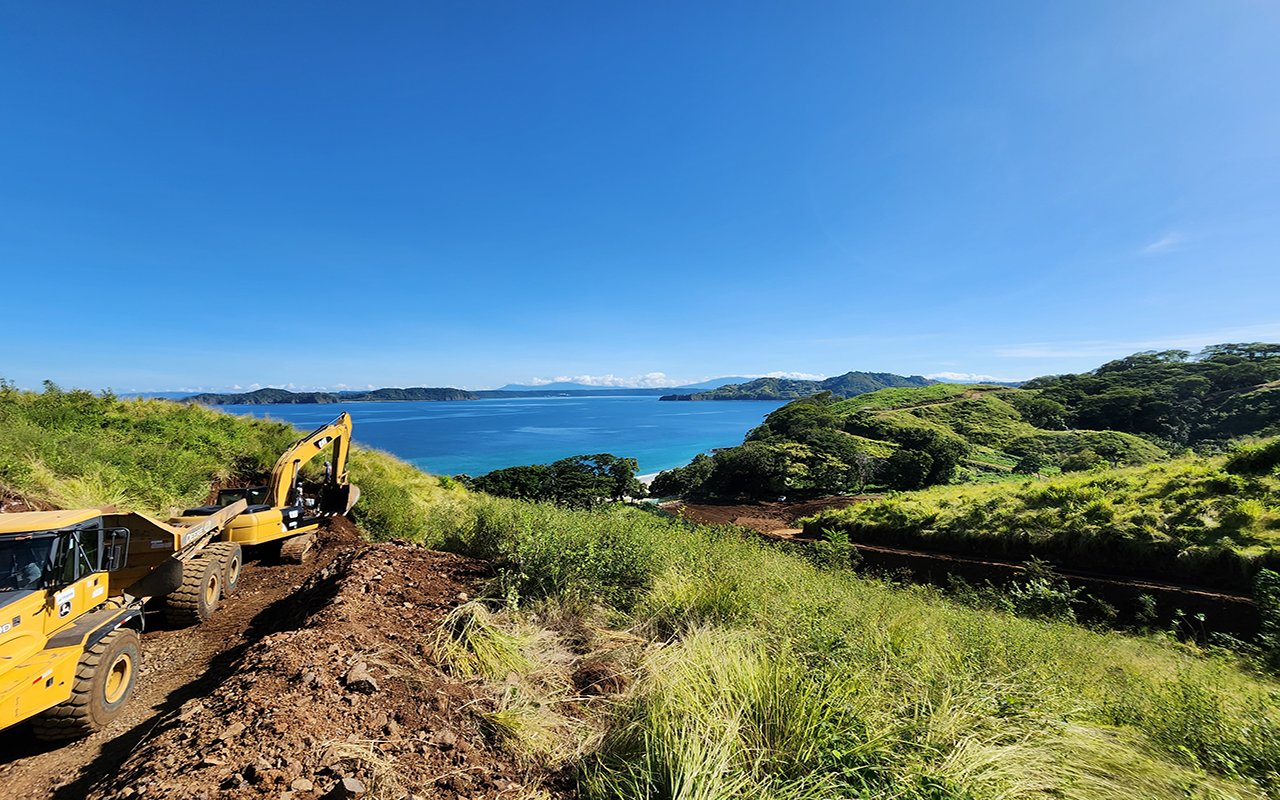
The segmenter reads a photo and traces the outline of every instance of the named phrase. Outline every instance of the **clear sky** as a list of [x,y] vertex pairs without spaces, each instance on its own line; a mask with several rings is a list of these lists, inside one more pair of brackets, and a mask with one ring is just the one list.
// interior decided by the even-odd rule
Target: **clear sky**
[[749,2],[492,2],[0,2],[0,6],[0,267],[4,297],[0,375],[28,388],[48,378],[66,387],[127,390],[417,386],[483,388],[564,378],[669,385],[728,375],[835,375],[854,370],[1017,378],[1087,369],[1137,350],[1280,339],[1280,11],[1274,2]]

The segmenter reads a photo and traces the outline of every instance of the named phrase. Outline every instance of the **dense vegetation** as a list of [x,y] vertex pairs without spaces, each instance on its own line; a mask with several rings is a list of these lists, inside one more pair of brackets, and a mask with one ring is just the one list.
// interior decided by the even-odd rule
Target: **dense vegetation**
[[1280,434],[1280,345],[1256,343],[1212,345],[1193,357],[1186,351],[1143,352],[1105,365],[1087,374],[1039,378],[1018,389],[1001,385],[962,386],[950,384],[888,388],[841,400],[827,391],[792,402],[769,415],[763,425],[749,433],[743,445],[716,454],[713,459],[661,474],[654,484],[655,495],[732,496],[813,495],[863,491],[870,487],[908,491],[955,482],[986,482],[1027,475],[1153,463],[1192,447],[1219,451],[1235,436]]
[[763,378],[740,384],[727,385],[713,390],[685,395],[670,395],[660,398],[664,400],[790,400],[804,398],[824,391],[841,398],[853,397],[889,387],[918,387],[930,385],[934,381],[918,376],[906,377],[888,373],[849,372],[843,375],[819,381],[772,378]]
[[184,402],[208,405],[319,404],[326,404],[342,402],[399,401],[461,401],[478,399],[478,395],[460,389],[415,387],[411,388],[386,388],[368,391],[331,393],[323,392],[293,392],[282,389],[267,388],[244,393],[228,394],[205,393],[183,398]]
[[1280,438],[1267,444],[1244,448],[1230,456],[1206,457],[1189,456],[1143,467],[1096,471],[998,485],[939,487],[916,493],[890,496],[818,515],[804,523],[810,532],[841,531],[859,541],[995,555],[1020,560],[1035,556],[1066,566],[1224,585],[1247,591],[1258,568],[1280,569],[1280,475],[1275,471],[1280,459]]
[[1038,378],[1023,385],[1036,394],[1027,405],[1028,418],[1043,428],[1064,427],[1119,431],[1146,435],[1177,446],[1219,442],[1244,435],[1280,433],[1280,343],[1221,344],[1205,348],[1193,358],[1186,350],[1146,351],[1106,364],[1089,373]]
[[636,476],[638,460],[604,454],[580,455],[559,460],[549,465],[526,465],[496,470],[477,477],[457,476],[469,488],[495,496],[534,501],[547,501],[571,507],[586,508],[607,501],[647,497],[648,491]]
[[[901,587],[853,576],[834,558],[808,558],[725,531],[697,528],[621,505],[578,510],[476,494],[382,454],[357,449],[351,471],[364,492],[357,509],[362,527],[377,538],[402,538],[494,561],[498,576],[490,602],[463,607],[476,623],[443,632],[436,645],[492,681],[499,708],[484,715],[485,727],[522,757],[564,766],[588,797],[707,798],[897,797],[902,798],[1280,798],[1280,685],[1238,656],[1179,643],[1162,635],[1136,637],[963,607],[927,588]],[[200,498],[211,481],[254,478],[296,433],[280,425],[155,400],[123,402],[80,392],[18,393],[0,392],[0,448],[6,464],[27,464],[0,475],[4,490],[54,502],[67,487],[78,486],[83,504],[136,494],[182,506]],[[630,689],[585,716],[566,673],[567,652],[629,675]],[[1235,462],[1244,475],[1263,470],[1275,453],[1261,448]]]
[[203,503],[211,486],[230,480],[234,476],[265,476],[297,433],[291,426],[266,422],[253,423],[197,406],[147,399],[125,401],[80,390],[65,391],[48,382],[42,394],[17,391],[11,384],[0,382],[0,485],[9,493],[68,508],[114,504],[164,517],[173,509]]

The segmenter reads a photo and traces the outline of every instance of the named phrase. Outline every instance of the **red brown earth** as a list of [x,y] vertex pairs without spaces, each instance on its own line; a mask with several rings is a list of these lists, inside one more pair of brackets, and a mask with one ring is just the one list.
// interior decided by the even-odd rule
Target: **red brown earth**
[[[1062,568],[1057,571],[1072,585],[1103,604],[1084,610],[1090,622],[1131,624],[1139,621],[1135,617],[1144,595],[1155,600],[1156,618],[1142,623],[1184,627],[1183,634],[1204,638],[1211,630],[1248,640],[1260,631],[1261,619],[1255,603],[1247,595],[1102,571],[1092,572]],[[953,575],[976,585],[989,581],[997,586],[1025,577],[1025,567],[1018,562],[854,541],[863,566],[879,573],[949,588]],[[755,501],[731,503],[665,503],[660,507],[669,513],[699,524],[732,525],[747,528],[771,540],[812,541],[802,530],[798,521],[827,509],[839,509],[879,495],[845,495],[802,501]]]
[[399,543],[368,544],[352,524],[339,517],[321,532],[321,554],[304,565],[279,565],[265,558],[247,563],[238,591],[206,622],[191,629],[166,629],[152,612],[143,641],[143,664],[134,694],[122,717],[107,730],[78,742],[57,746],[36,741],[25,724],[0,733],[0,781],[5,799],[156,798],[271,798],[281,800],[346,797],[385,798],[560,798],[574,795],[558,776],[526,768],[483,736],[477,725],[477,712],[492,709],[495,699],[482,683],[451,677],[445,664],[435,665],[431,647],[445,615],[481,591],[490,569],[486,563]]
[[711,525],[734,525],[750,529],[768,537],[788,539],[800,537],[802,533],[798,520],[829,509],[839,509],[858,502],[875,498],[879,495],[844,495],[801,501],[784,501],[711,502],[695,503],[673,502],[661,504],[661,509],[695,523]]

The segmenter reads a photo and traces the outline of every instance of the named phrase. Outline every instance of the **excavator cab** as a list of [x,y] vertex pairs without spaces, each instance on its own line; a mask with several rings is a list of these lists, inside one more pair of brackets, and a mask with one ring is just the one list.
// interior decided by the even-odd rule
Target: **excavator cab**
[[[249,546],[280,542],[281,557],[288,561],[301,561],[315,542],[314,532],[326,518],[348,513],[359,497],[359,488],[350,483],[347,463],[351,444],[352,418],[346,412],[290,445],[276,463],[268,486],[226,489],[220,490],[214,504],[186,509],[174,522],[190,522],[219,512],[225,505],[244,499],[249,505],[245,512],[231,522],[223,532],[221,540]],[[331,460],[326,461],[322,481],[310,482],[303,480],[302,468],[330,447],[332,451]]]
[[223,489],[219,491],[213,504],[186,509],[183,513],[183,517],[206,516],[216,513],[222,509],[240,500],[245,500],[248,505],[244,513],[255,513],[266,510],[270,507],[270,488],[265,486]]

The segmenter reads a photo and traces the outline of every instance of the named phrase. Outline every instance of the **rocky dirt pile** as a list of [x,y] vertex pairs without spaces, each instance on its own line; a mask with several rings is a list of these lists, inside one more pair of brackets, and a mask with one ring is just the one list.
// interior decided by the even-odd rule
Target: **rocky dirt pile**
[[736,525],[772,538],[803,538],[798,520],[829,509],[838,509],[875,497],[874,495],[846,495],[798,501],[703,502],[699,503],[675,501],[662,504],[661,509],[695,523],[709,525]]
[[481,684],[450,677],[446,664],[436,664],[433,646],[442,618],[466,600],[487,575],[488,564],[403,544],[352,544],[304,581],[286,603],[272,605],[273,620],[258,620],[273,630],[247,646],[225,680],[207,693],[189,699],[160,721],[110,779],[97,782],[90,798],[271,798],[281,800],[310,800],[314,798],[471,798],[569,797],[573,793],[553,776],[528,771],[501,748],[486,741],[476,722],[479,713],[493,708],[494,699]]

